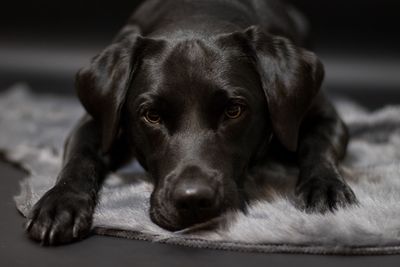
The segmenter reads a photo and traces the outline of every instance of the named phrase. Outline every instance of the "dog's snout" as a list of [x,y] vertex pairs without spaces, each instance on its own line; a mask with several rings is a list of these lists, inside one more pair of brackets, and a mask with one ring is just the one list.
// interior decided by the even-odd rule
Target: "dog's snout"
[[174,191],[173,195],[173,199],[176,209],[180,212],[203,212],[210,211],[216,208],[217,204],[216,193],[216,189],[211,186],[205,182],[195,181],[197,182],[183,181],[178,184]]
[[217,171],[195,165],[188,165],[175,177],[176,181],[170,195],[170,204],[172,204],[182,226],[192,225],[190,224],[200,223],[216,216],[221,212],[221,203],[222,197],[220,193],[219,182],[220,177]]
[[206,223],[211,220],[216,219],[223,215],[226,210],[233,208],[239,208],[239,197],[233,183],[229,183],[223,172],[220,170],[204,164],[186,164],[179,166],[168,174],[164,179],[168,181],[168,184],[164,183],[165,187],[159,187],[153,192],[151,200],[151,210],[150,214],[154,222],[166,229],[173,231],[181,230],[191,226]]

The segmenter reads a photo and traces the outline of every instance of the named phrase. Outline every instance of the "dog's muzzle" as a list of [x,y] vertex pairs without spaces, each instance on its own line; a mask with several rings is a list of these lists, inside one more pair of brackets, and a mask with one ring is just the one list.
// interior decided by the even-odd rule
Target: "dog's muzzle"
[[170,177],[172,183],[168,183],[169,189],[163,190],[164,194],[159,194],[154,198],[158,198],[153,202],[157,207],[153,207],[153,221],[161,226],[170,230],[179,230],[195,224],[204,222],[217,216],[222,213],[222,192],[221,183],[216,172],[211,172],[207,173],[201,170],[201,168],[191,166],[186,168],[174,177]]

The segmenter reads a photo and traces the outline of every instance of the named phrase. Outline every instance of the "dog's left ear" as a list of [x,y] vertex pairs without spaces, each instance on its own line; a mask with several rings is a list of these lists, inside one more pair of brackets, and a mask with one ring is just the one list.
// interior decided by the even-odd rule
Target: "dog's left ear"
[[291,151],[296,151],[298,142],[299,129],[303,118],[319,91],[324,75],[324,71],[323,66],[315,54],[311,52],[296,46],[288,39],[281,37],[271,36],[262,32],[258,27],[253,26],[245,30],[246,39],[250,40],[251,47],[254,52],[264,92],[266,96],[273,129],[277,137],[284,146]]

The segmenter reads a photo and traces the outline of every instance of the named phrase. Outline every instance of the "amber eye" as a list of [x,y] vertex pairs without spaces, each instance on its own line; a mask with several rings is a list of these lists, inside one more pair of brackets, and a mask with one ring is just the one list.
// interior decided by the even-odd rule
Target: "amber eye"
[[241,116],[241,115],[243,111],[243,106],[239,104],[231,104],[230,107],[229,105],[225,111],[225,115],[230,119],[235,119]]
[[160,115],[154,110],[147,110],[144,114],[144,118],[146,122],[153,124],[157,124],[160,123],[161,119]]

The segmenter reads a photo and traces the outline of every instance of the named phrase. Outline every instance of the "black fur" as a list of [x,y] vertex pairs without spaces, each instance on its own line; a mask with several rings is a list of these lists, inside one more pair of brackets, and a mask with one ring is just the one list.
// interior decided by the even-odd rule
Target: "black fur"
[[110,46],[93,59],[90,65],[79,72],[76,78],[77,94],[88,113],[70,135],[65,146],[64,165],[56,185],[34,206],[27,223],[27,231],[30,237],[45,244],[65,243],[82,238],[88,234],[99,188],[106,174],[116,169],[135,157],[155,181],[155,189],[151,197],[150,216],[155,223],[169,230],[177,230],[215,217],[227,210],[244,208],[247,197],[241,193],[244,175],[256,164],[263,164],[271,141],[281,145],[281,150],[296,156],[300,171],[297,190],[309,211],[325,212],[356,201],[355,196],[338,173],[338,162],[344,156],[348,139],[346,127],[320,91],[324,70],[317,56],[303,47],[307,39],[292,8],[280,1],[265,0],[229,1],[147,0],[135,13]]

